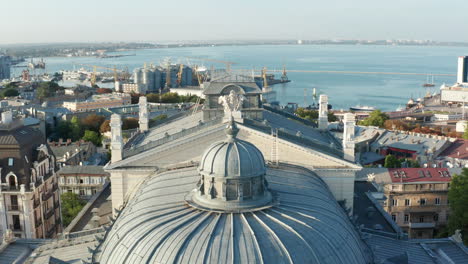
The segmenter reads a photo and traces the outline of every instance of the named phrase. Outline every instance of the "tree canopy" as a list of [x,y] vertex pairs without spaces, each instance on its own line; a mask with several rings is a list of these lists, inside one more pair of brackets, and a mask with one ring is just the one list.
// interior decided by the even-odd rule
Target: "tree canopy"
[[372,126],[383,127],[385,122],[385,121],[389,119],[389,116],[379,110],[376,110],[372,112],[371,111],[370,116],[359,122],[359,125],[368,126]]
[[448,198],[450,202],[449,206],[451,210],[450,216],[448,220],[448,235],[454,234],[457,229],[461,230],[464,243],[466,246],[468,243],[468,169],[465,167],[460,175],[453,175],[451,182],[450,188],[448,194]]
[[319,114],[317,110],[310,110],[300,107],[301,108],[297,108],[295,112],[299,117],[312,121],[318,119]]
[[384,163],[384,167],[387,168],[400,168],[401,166],[401,161],[399,160],[394,156],[390,154],[386,156]]
[[64,227],[68,226],[76,216],[82,209],[86,203],[87,202],[80,198],[77,194],[69,192],[68,192],[61,194],[61,206],[63,222]]
[[19,94],[19,93],[16,89],[12,88],[8,88],[4,90],[3,90],[0,95],[0,97],[9,97],[18,96]]
[[102,139],[99,133],[94,131],[89,130],[85,130],[84,135],[82,138],[84,140],[90,142],[92,142],[94,145],[99,146],[101,145]]
[[42,99],[53,96],[58,90],[63,89],[57,83],[53,82],[43,82],[41,83],[40,83],[37,89],[37,97],[41,99]]

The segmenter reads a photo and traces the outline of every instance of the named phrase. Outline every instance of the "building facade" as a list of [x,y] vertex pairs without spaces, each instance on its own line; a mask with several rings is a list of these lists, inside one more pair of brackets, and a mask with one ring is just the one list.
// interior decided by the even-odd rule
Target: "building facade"
[[448,194],[451,178],[451,174],[449,170],[445,168],[397,168],[395,169],[384,169],[379,179],[375,181],[380,187],[385,197],[383,204],[384,210],[391,216],[392,220],[406,232],[410,238],[425,239],[434,237],[441,228],[445,227],[447,223],[449,215]]
[[4,236],[7,230],[11,230],[15,237],[28,238],[55,238],[62,230],[59,189],[56,173],[57,169],[56,160],[40,131],[17,123],[13,120],[8,121],[4,116],[0,128],[0,173],[1,177],[0,200],[0,218],[1,232]]
[[59,178],[59,182],[60,190],[61,194],[68,192],[78,194],[81,198],[86,199],[90,199],[92,196],[101,191],[105,183],[109,181],[109,173],[105,172],[102,166],[96,166],[92,165],[90,166],[66,166],[61,168],[58,172]]
[[131,97],[129,94],[121,93],[114,93],[112,94],[108,94],[94,95],[91,100],[71,102],[64,102],[63,107],[68,109],[74,112],[84,112],[101,108],[106,108],[117,107],[131,104]]
[[0,80],[7,79],[11,78],[10,77],[10,74],[11,60],[9,56],[6,56],[0,55]]

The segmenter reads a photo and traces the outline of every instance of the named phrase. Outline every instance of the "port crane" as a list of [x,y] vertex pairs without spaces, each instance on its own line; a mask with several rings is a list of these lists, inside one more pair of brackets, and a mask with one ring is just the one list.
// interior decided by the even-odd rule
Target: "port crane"
[[212,62],[225,64],[226,66],[226,70],[227,72],[231,72],[231,66],[238,63],[228,61],[220,60],[204,58],[194,57],[187,57],[185,58],[196,60],[207,61]]

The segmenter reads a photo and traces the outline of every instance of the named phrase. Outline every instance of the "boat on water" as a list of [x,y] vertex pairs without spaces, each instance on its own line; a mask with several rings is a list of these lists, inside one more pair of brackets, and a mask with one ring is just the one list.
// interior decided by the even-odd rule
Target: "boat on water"
[[426,87],[433,87],[435,86],[434,81],[434,76],[432,76],[432,81],[433,82],[429,83],[429,76],[427,76],[427,80],[426,83],[425,83],[421,86]]
[[352,111],[359,112],[371,112],[378,109],[374,108],[376,107],[369,106],[365,106],[357,105],[359,106],[350,107],[351,112]]

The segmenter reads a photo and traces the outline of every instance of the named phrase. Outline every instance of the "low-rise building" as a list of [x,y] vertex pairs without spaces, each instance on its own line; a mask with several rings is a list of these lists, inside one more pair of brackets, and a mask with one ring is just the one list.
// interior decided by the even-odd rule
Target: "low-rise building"
[[441,136],[411,132],[399,131],[389,131],[387,130],[378,137],[370,146],[370,151],[380,155],[385,156],[390,154],[395,156],[398,158],[404,158],[418,161],[421,165],[433,162],[438,156],[442,152],[452,144],[453,139]]
[[359,174],[366,180],[373,182],[377,187],[381,195],[374,195],[381,198],[382,206],[387,213],[391,216],[392,220],[406,232],[407,232],[410,238],[431,238],[435,236],[440,229],[446,226],[449,217],[448,192],[452,176],[450,171],[446,168],[397,168],[393,169],[365,169]]
[[438,167],[461,168],[468,167],[468,140],[462,139],[457,139],[455,142],[440,154],[437,160],[437,165]]
[[57,158],[57,162],[61,168],[62,167],[68,165],[79,165],[90,159],[97,151],[96,146],[92,143],[81,140],[76,142],[72,142],[69,138],[66,142],[60,139],[58,142],[49,142],[50,147],[53,152]]
[[122,106],[131,104],[131,97],[129,94],[121,93],[113,93],[111,94],[107,94],[93,95],[90,100],[70,102],[63,102],[63,107],[64,107],[74,112],[84,112],[101,108],[108,108]]
[[90,166],[66,166],[62,167],[58,173],[59,175],[59,182],[61,193],[72,192],[77,194],[83,198],[88,199],[98,192],[102,190],[104,184],[109,181],[109,173],[105,172],[102,166],[96,166],[92,165]]
[[26,127],[12,118],[10,113],[2,113],[2,122],[0,126],[0,174],[1,178],[0,199],[0,234],[4,235],[12,232],[15,237],[28,238],[55,238],[58,233],[62,232],[62,228],[58,182],[56,174],[57,168],[55,157],[40,131],[31,127]]

